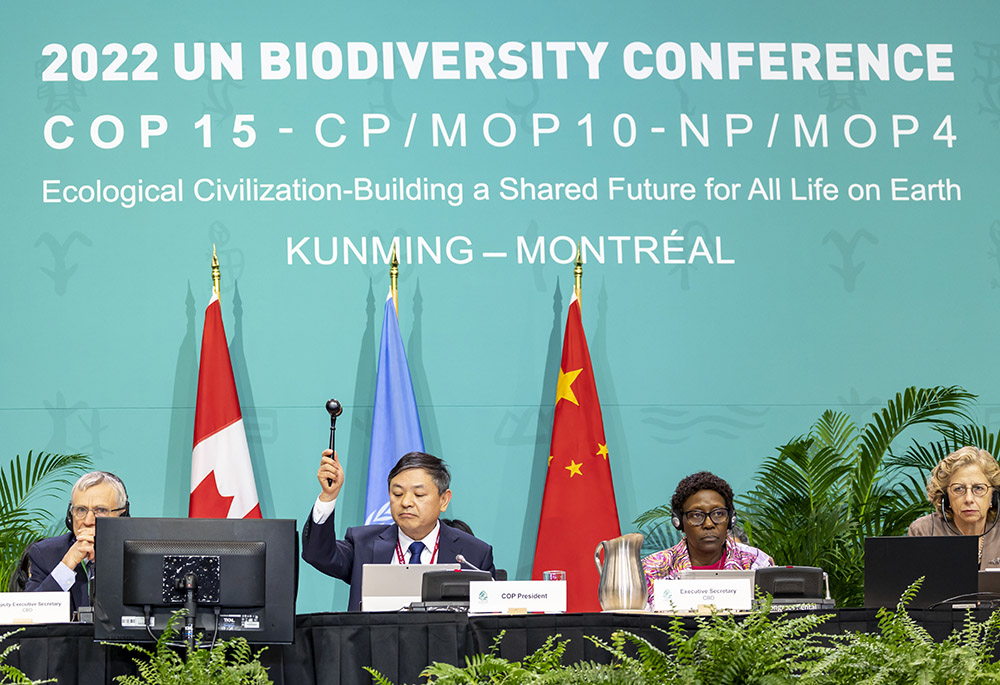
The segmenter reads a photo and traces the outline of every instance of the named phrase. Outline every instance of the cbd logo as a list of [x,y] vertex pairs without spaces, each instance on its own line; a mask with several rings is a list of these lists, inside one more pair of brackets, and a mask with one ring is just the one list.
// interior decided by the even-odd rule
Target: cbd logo
[[485,590],[481,590],[478,596],[479,601],[483,602],[487,601],[488,597],[488,595],[486,591]]

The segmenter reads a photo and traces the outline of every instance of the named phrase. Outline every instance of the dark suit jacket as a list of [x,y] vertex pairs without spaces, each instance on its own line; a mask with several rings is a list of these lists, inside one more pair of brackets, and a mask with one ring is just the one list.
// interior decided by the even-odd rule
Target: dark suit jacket
[[[63,535],[38,541],[29,547],[30,575],[25,587],[26,591],[62,592],[63,590],[51,575],[52,570],[58,565],[75,540],[74,534],[69,532]],[[70,590],[70,607],[71,615],[82,606],[87,606],[91,604],[88,594],[86,572],[82,564],[76,568],[76,580]]]
[[[320,571],[351,584],[348,611],[359,611],[361,600],[361,582],[363,565],[367,563],[391,563],[398,538],[398,528],[397,524],[360,526],[348,528],[344,540],[336,539],[333,514],[322,524],[314,524],[311,509],[302,531],[302,558]],[[437,563],[456,563],[455,554],[462,554],[468,562],[495,575],[495,570],[491,545],[445,524],[441,524]]]

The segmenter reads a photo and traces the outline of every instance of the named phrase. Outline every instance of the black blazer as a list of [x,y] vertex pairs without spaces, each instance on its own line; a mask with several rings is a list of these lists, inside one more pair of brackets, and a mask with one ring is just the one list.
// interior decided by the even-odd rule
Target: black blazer
[[[30,576],[25,586],[26,591],[62,592],[62,588],[50,574],[76,540],[73,533],[69,532],[60,536],[40,540],[29,547],[28,551],[30,563]],[[86,573],[82,564],[76,567],[76,580],[69,590],[71,615],[81,607],[90,605]]]
[[[333,513],[323,524],[314,524],[311,510],[302,530],[302,559],[322,572],[349,583],[351,588],[348,611],[359,611],[361,600],[361,582],[363,565],[367,563],[391,563],[398,539],[398,528],[397,524],[348,527],[344,540],[338,540],[335,533]],[[462,554],[468,562],[495,575],[492,546],[470,535],[442,523],[440,527],[440,541],[436,563],[457,563],[456,554]]]

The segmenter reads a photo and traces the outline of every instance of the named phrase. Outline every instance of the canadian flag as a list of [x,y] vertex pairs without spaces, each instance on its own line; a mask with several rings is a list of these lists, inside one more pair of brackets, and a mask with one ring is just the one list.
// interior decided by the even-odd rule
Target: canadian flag
[[195,419],[189,512],[190,518],[261,518],[261,514],[250,457],[217,294],[213,294],[206,311],[201,353]]

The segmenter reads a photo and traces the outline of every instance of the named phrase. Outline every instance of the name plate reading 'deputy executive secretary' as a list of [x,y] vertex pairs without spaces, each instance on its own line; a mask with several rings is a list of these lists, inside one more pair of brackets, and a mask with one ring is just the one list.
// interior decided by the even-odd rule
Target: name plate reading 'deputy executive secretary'
[[9,625],[24,624],[53,623],[64,623],[70,621],[70,600],[68,592],[11,592],[0,594],[0,623]]

